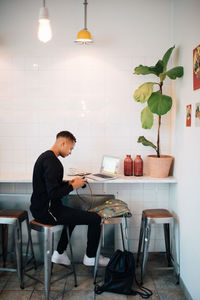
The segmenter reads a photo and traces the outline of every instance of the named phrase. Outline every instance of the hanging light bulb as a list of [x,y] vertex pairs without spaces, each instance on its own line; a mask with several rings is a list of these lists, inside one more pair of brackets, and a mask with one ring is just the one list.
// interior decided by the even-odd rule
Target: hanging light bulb
[[43,7],[41,7],[39,14],[39,18],[38,23],[39,21],[38,34],[38,39],[43,42],[45,43],[51,40],[52,36],[52,31],[47,7],[45,7],[45,0],[43,0]]
[[93,42],[91,35],[91,34],[87,29],[87,0],[84,0],[84,4],[83,2],[84,8],[84,29],[79,31],[77,35],[77,40],[76,38],[75,43],[82,44],[89,44]]

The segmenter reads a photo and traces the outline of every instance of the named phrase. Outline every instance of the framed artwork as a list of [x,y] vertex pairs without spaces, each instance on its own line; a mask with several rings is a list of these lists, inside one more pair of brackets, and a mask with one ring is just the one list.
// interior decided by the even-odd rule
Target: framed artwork
[[196,103],[195,106],[195,125],[196,127],[200,127],[200,103]]
[[192,106],[191,105],[187,105],[186,108],[186,127],[191,127],[191,110]]
[[200,45],[196,47],[193,51],[193,89],[195,90],[200,88]]

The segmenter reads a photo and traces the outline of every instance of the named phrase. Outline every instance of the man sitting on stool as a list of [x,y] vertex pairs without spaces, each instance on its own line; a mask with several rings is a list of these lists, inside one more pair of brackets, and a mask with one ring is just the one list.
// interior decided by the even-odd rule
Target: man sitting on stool
[[[101,218],[96,212],[89,212],[64,206],[61,201],[62,197],[74,190],[82,187],[86,184],[86,180],[78,176],[69,181],[63,181],[63,166],[58,158],[60,156],[63,158],[71,154],[76,142],[76,138],[68,131],[62,131],[57,134],[55,143],[51,148],[40,155],[35,164],[33,172],[33,192],[31,198],[31,204],[30,209],[33,216],[37,222],[49,225],[65,225],[69,226],[69,233],[71,234],[76,225],[88,225],[87,244],[86,254],[84,256],[83,263],[88,266],[94,266],[95,258],[100,235],[100,228]],[[66,252],[68,242],[66,228],[64,227],[57,247],[52,256],[52,262],[60,264],[69,265],[71,264]],[[99,264],[105,266],[109,263],[109,259],[100,255]]]

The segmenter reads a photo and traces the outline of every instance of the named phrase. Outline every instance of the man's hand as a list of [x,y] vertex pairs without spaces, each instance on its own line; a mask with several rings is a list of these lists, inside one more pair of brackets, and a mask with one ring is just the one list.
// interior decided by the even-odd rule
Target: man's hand
[[69,185],[70,183],[73,187],[73,189],[77,189],[84,186],[87,182],[87,180],[88,179],[84,178],[78,176],[73,179],[69,181]]

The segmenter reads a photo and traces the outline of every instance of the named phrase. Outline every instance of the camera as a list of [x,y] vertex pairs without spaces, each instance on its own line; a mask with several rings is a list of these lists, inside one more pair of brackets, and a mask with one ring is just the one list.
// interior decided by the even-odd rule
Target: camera
[[[81,187],[84,188],[86,187],[86,184],[85,184]],[[82,179],[85,179],[85,176],[82,176]]]

